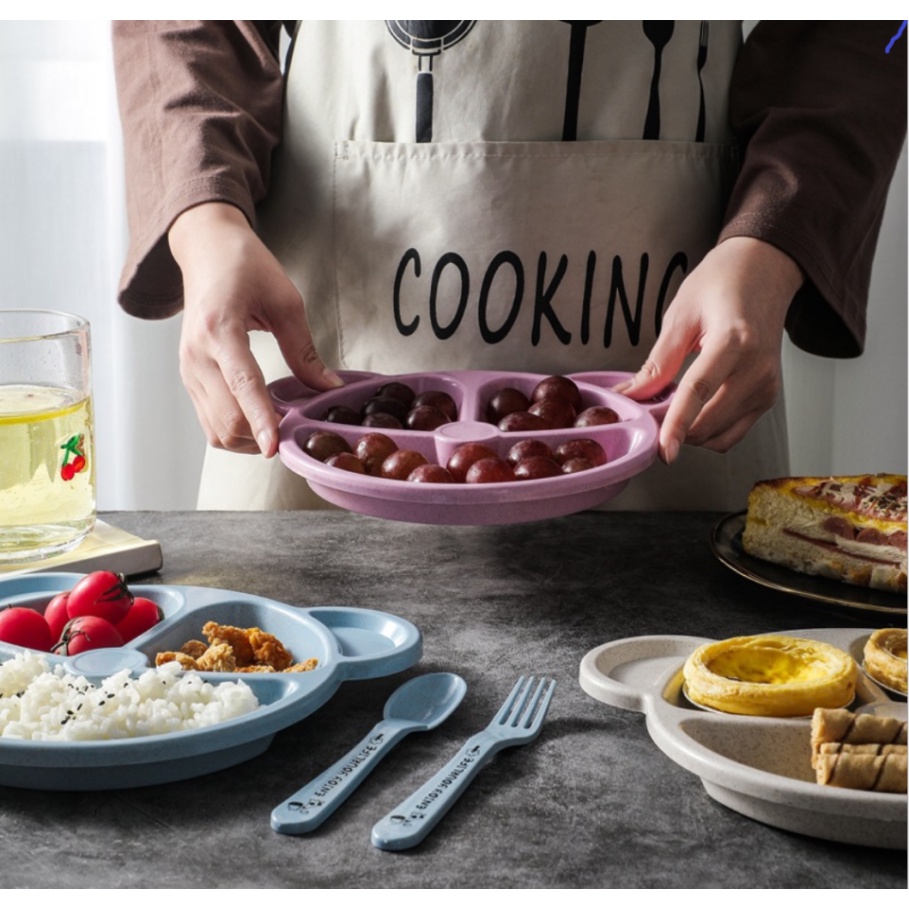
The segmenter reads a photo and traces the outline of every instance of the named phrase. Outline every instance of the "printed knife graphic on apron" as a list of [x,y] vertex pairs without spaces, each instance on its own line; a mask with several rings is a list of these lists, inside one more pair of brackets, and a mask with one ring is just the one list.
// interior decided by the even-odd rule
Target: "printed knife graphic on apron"
[[[433,58],[460,41],[475,25],[476,20],[447,21],[431,20],[385,20],[389,32],[400,45],[417,56],[419,64],[416,89],[416,119],[415,142],[430,142],[432,138],[433,108],[433,87],[432,64]],[[426,66],[425,72],[423,66],[425,60]]]
[[582,71],[587,29],[599,23],[603,20],[561,20],[571,26],[567,84],[562,141],[575,141],[577,137],[577,127]]
[[648,109],[646,115],[643,136],[644,140],[657,140],[660,136],[660,106],[659,85],[663,50],[673,35],[675,24],[673,20],[659,20],[655,21],[643,21],[643,32],[654,48],[654,64]]
[[700,26],[698,51],[696,64],[699,87],[699,112],[695,140],[703,143],[705,136],[705,102],[702,72],[707,60],[708,39],[709,31],[708,21],[704,20]]

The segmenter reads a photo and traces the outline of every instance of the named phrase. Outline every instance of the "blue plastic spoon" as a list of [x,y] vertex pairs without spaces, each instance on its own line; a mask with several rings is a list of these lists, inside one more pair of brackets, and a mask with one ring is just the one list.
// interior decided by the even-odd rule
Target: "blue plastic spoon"
[[405,683],[392,694],[385,705],[383,718],[362,741],[331,767],[276,807],[271,814],[271,826],[277,832],[287,834],[303,834],[315,829],[334,813],[392,747],[411,732],[431,730],[443,722],[461,702],[466,691],[466,684],[462,678],[453,673],[435,673],[417,677]]

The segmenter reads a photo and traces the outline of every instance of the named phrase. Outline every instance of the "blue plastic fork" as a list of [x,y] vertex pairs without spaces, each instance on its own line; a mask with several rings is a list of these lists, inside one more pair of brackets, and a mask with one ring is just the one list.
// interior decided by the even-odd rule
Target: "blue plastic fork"
[[450,761],[432,778],[374,826],[371,838],[372,844],[381,849],[393,851],[408,849],[422,841],[444,816],[473,779],[498,751],[506,747],[530,743],[538,737],[555,689],[555,680],[542,678],[535,684],[535,679],[521,676],[488,727],[470,738]]

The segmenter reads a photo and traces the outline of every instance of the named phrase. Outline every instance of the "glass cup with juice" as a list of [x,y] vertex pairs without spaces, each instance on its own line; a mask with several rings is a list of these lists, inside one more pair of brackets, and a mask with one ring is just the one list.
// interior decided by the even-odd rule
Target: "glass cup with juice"
[[96,514],[94,443],[91,389],[90,326],[81,316],[52,311],[0,309],[0,563],[39,560],[73,549],[93,530]]

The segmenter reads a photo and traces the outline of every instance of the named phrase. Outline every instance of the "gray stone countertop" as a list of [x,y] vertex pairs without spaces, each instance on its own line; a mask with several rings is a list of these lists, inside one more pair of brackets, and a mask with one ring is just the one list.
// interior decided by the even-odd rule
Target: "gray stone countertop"
[[[418,526],[341,513],[119,512],[101,516],[110,523],[163,544],[164,569],[142,582],[216,587],[252,593],[298,606],[340,604],[385,610],[412,621],[423,634],[424,657],[412,670],[369,682],[346,682],[326,705],[276,736],[266,753],[239,766],[182,782],[105,793],[47,792],[0,788],[0,886],[8,888],[330,888],[659,888],[906,888],[906,852],[850,846],[798,835],[758,823],[713,801],[698,778],[671,761],[651,741],[642,715],[603,705],[580,690],[577,671],[583,655],[604,642],[637,635],[686,634],[713,638],[813,627],[875,627],[890,623],[879,615],[828,607],[751,583],[718,562],[709,547],[715,514],[590,513],[531,524],[483,527]],[[461,706],[439,729],[406,737],[318,831],[299,838],[277,834],[269,826],[270,809],[351,749],[381,717],[385,700],[402,681],[419,673],[448,670],[462,674],[469,688]],[[552,674],[559,682],[547,722],[535,744],[500,751],[421,846],[405,852],[384,852],[370,845],[371,826],[445,763],[468,737],[486,725],[520,674]]]

